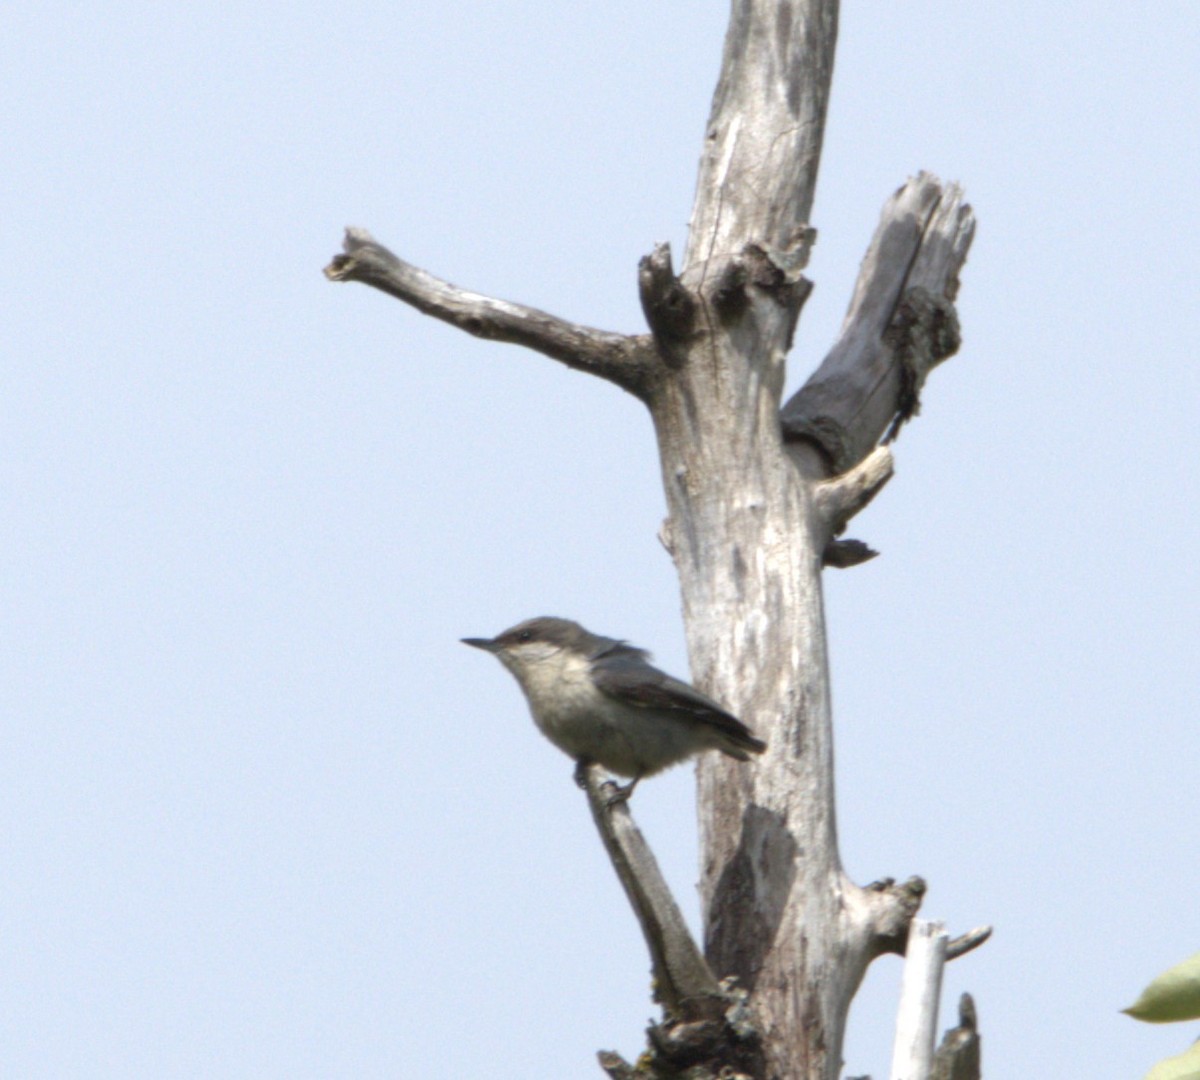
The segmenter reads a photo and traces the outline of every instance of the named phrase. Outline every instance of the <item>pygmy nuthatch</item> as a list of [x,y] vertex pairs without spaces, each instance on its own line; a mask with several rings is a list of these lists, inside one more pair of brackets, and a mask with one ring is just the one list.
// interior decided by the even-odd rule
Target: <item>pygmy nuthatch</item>
[[555,745],[577,761],[576,778],[582,785],[585,766],[595,763],[616,774],[633,779],[617,792],[616,800],[627,799],[640,779],[712,748],[744,762],[767,748],[743,723],[702,693],[648,664],[648,653],[623,641],[592,634],[577,623],[562,618],[538,617],[521,623],[491,639],[465,638],[464,643],[493,653],[518,680],[539,730]]

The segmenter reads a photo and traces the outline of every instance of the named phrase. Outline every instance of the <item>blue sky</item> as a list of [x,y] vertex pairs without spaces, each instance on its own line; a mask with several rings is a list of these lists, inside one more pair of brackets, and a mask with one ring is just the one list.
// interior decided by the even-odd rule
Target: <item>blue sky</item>
[[[508,676],[456,640],[551,612],[652,648],[665,669],[686,673],[676,578],[654,535],[664,510],[650,426],[632,397],[528,353],[467,338],[366,288],[329,285],[319,273],[351,223],[450,281],[613,330],[639,331],[635,262],[660,239],[681,250],[727,11],[723,2],[551,6],[533,1],[414,9],[381,3],[203,6],[9,4],[0,52],[2,315],[0,322],[0,862],[0,1072],[12,1077],[556,1077],[596,1075],[595,1049],[637,1053],[650,1007],[642,942],[561,755],[538,737]],[[1197,422],[1197,85],[1200,15],[1184,5],[845,3],[809,272],[815,282],[790,363],[796,387],[831,343],[883,200],[919,168],[963,183],[980,221],[960,296],[964,348],[929,380],[920,417],[897,442],[897,476],[854,527],[883,557],[828,579],[842,853],[857,880],[922,873],[931,884],[924,911],[958,931],[990,921],[995,940],[947,971],[945,1023],[962,989],[977,995],[988,1074],[1130,1078],[1195,1037],[1188,1025],[1151,1028],[1118,1015],[1154,973],[1195,952],[1200,933],[1197,782]],[[697,917],[693,782],[683,768],[638,789],[635,811],[690,916]],[[889,958],[874,966],[851,1017],[846,1073],[886,1075],[900,963]]]

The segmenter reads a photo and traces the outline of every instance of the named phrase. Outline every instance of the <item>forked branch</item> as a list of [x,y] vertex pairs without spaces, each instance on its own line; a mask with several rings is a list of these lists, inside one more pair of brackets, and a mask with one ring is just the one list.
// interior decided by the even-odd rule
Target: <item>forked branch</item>
[[977,1032],[974,1004],[968,993],[960,1000],[959,1027],[946,1032],[941,1047],[933,1051],[941,983],[944,963],[981,944],[991,933],[991,927],[979,928],[950,941],[942,924],[914,919],[909,934],[901,1000],[897,1023],[892,1075],[895,1080],[907,1080],[918,1077],[934,1080],[980,1080],[980,1040]]
[[649,335],[622,335],[582,326],[530,307],[463,290],[400,259],[363,229],[347,228],[343,254],[334,257],[323,273],[332,281],[359,281],[397,298],[423,312],[481,338],[523,345],[579,370],[605,378],[645,401],[649,391],[653,369],[659,359]]

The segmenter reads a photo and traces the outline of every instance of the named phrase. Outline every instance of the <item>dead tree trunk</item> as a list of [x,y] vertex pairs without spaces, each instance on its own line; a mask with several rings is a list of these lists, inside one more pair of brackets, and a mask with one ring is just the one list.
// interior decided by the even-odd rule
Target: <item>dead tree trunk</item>
[[[595,815],[651,946],[666,1023],[652,1034],[654,1054],[636,1070],[611,1056],[602,1062],[612,1076],[659,1075],[698,1065],[761,1077],[833,1080],[839,1074],[847,1010],[870,961],[884,952],[901,952],[925,887],[919,879],[860,886],[847,879],[839,860],[834,806],[832,725],[821,581],[823,566],[852,566],[873,552],[839,536],[892,474],[891,438],[916,409],[925,375],[959,346],[954,299],[975,223],[959,189],[922,173],[890,199],[864,262],[839,340],[799,393],[782,403],[786,359],[810,284],[802,275],[815,234],[809,223],[834,57],[838,0],[735,0],[707,131],[686,256],[677,276],[665,245],[643,258],[638,279],[651,334],[628,337],[577,326],[535,310],[459,290],[401,261],[363,232],[351,230],[328,276],[365,282],[478,336],[522,344],[616,383],[644,401],[653,418],[669,512],[663,536],[680,578],[693,681],[765,736],[770,750],[755,767],[741,767],[713,754],[698,767],[705,935],[703,959],[693,946],[624,807]],[[955,956],[983,939],[978,931],[949,946]]]

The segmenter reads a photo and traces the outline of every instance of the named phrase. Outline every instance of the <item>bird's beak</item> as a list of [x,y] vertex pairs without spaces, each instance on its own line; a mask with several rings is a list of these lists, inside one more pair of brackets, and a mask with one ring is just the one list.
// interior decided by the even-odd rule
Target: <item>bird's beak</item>
[[497,652],[497,647],[494,639],[478,638],[465,638],[460,639],[464,644],[490,652]]

